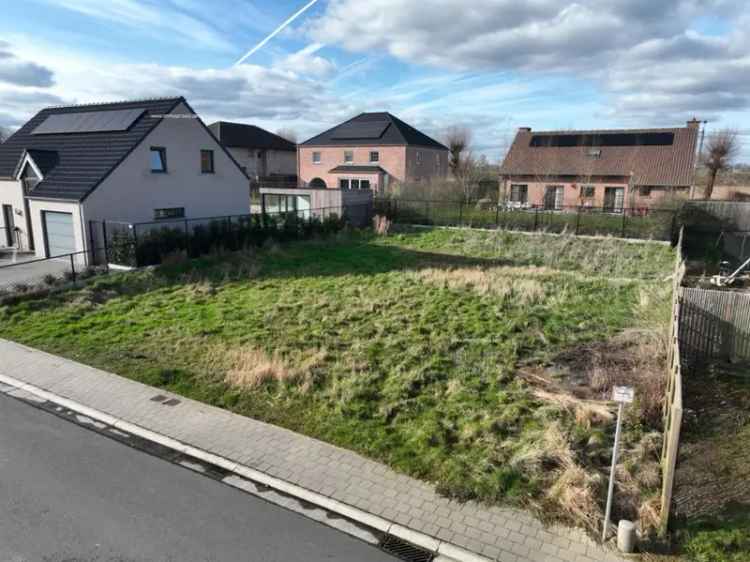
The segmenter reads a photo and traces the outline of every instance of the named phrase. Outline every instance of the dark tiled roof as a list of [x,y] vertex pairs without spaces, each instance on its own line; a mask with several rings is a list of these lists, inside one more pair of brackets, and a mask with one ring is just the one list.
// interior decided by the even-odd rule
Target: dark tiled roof
[[328,171],[331,173],[378,173],[385,172],[385,170],[379,166],[363,165],[340,165]]
[[[683,128],[659,129],[567,131],[534,132],[523,129],[519,130],[500,170],[501,175],[550,176],[613,176],[628,177],[632,172],[634,185],[663,186],[688,186],[692,184],[698,127],[681,127]],[[634,136],[640,139],[633,145]]]
[[404,146],[408,145],[442,149],[447,150],[445,146],[408,124],[387,112],[378,112],[376,113],[363,113],[302,143],[306,146]]
[[296,151],[296,145],[280,136],[259,127],[246,124],[220,121],[210,125],[209,128],[216,137],[224,146],[229,148],[233,147],[253,149],[266,150]]
[[[184,102],[184,98],[165,98],[159,99],[47,108],[42,110],[0,146],[0,177],[13,177],[20,160],[27,151],[38,165],[47,168],[44,178],[29,195],[33,197],[78,200],[85,198],[151,131],[161,120],[157,115],[168,114],[179,102]],[[144,113],[125,131],[86,133],[31,134],[49,115],[121,109],[143,109]]]
[[47,176],[58,163],[59,161],[59,155],[57,151],[49,150],[28,149],[26,152],[34,162],[44,176]]

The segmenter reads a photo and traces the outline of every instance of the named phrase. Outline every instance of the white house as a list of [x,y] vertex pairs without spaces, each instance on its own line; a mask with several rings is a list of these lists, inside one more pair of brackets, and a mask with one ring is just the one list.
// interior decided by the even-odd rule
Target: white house
[[247,124],[219,121],[208,126],[218,140],[224,145],[243,168],[252,181],[260,181],[275,177],[283,178],[296,184],[296,177],[291,180],[286,179],[297,175],[297,148],[296,144],[280,136],[259,127]]
[[[245,214],[249,212],[248,179],[238,163],[218,141],[183,97],[47,108],[41,111],[0,146],[0,246],[10,246],[35,253],[39,258],[93,250],[89,221],[149,222],[170,219]],[[88,257],[83,253],[77,260],[86,264]]]

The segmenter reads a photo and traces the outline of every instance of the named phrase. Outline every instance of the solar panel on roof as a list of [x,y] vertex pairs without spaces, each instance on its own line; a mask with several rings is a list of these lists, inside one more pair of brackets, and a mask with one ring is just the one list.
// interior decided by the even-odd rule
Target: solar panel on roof
[[360,122],[352,122],[341,125],[334,133],[331,138],[340,140],[351,139],[376,139],[381,137],[383,133],[390,123],[387,121],[382,121]]
[[31,135],[52,134],[125,131],[146,111],[142,109],[135,109],[85,112],[53,114],[49,116],[38,126],[32,131]]

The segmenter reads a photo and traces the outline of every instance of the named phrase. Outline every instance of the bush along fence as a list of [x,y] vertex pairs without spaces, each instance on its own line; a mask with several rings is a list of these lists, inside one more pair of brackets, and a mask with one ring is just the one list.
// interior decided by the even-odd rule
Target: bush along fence
[[518,208],[500,205],[483,206],[478,203],[470,203],[459,201],[443,201],[400,199],[376,199],[374,205],[375,213],[385,215],[395,223],[421,225],[454,226],[573,234],[578,235],[607,235],[625,238],[650,239],[674,242],[677,235],[677,211],[668,209],[591,207],[579,206],[565,206],[552,209],[541,207],[528,207]]
[[[329,235],[337,232],[349,225],[348,214],[352,209],[344,209],[337,207],[282,212],[185,219],[171,219],[160,221],[134,223],[90,221],[89,228],[93,246],[100,248],[94,258],[95,262],[132,267],[139,267],[159,264],[168,256],[179,253],[195,258],[215,250],[237,251],[249,247],[263,245],[269,238],[281,242]],[[368,202],[366,212],[371,213],[371,207]]]

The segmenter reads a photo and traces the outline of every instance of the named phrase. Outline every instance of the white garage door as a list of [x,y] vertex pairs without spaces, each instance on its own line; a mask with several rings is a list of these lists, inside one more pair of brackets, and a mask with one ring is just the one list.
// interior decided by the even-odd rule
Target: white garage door
[[44,219],[48,257],[52,257],[75,252],[75,240],[72,213],[67,213],[44,211]]

